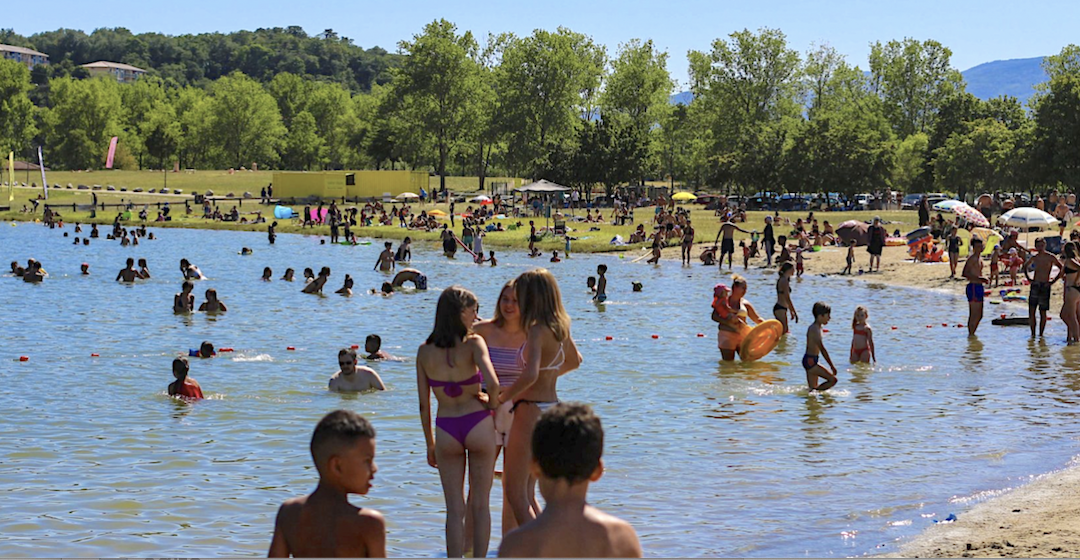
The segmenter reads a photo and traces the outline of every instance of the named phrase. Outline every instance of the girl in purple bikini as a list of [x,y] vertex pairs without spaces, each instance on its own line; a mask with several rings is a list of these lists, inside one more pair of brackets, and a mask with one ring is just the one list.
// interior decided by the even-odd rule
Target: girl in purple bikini
[[[492,407],[498,406],[499,386],[484,339],[472,332],[471,327],[477,320],[478,300],[472,293],[458,286],[451,286],[442,293],[438,301],[433,331],[417,352],[417,379],[422,426],[426,443],[428,464],[439,469],[447,509],[446,542],[448,558],[461,557],[464,551],[465,496],[463,483],[467,464],[471,499],[474,557],[486,557],[491,527],[489,500],[494,468],[496,441]],[[434,435],[431,426],[430,392],[435,392],[438,408]],[[480,393],[481,381],[486,385],[487,394]]]

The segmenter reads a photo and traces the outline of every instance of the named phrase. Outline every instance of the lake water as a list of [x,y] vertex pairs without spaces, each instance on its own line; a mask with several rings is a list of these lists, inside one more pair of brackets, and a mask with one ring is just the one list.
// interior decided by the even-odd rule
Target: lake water
[[[0,379],[0,495],[8,505],[0,511],[0,556],[264,556],[280,501],[312,490],[317,479],[308,451],[311,430],[325,413],[343,406],[368,416],[378,431],[378,472],[372,493],[353,502],[382,510],[388,521],[388,553],[393,556],[445,556],[443,500],[437,472],[427,466],[417,412],[413,356],[430,329],[440,289],[458,282],[479,295],[482,316],[490,316],[501,284],[530,267],[548,263],[499,250],[498,268],[446,260],[431,246],[416,247],[413,265],[428,273],[431,290],[391,297],[301,295],[301,284],[278,281],[285,268],[331,266],[330,293],[351,273],[358,292],[378,286],[386,276],[371,270],[381,246],[321,246],[315,236],[282,235],[269,247],[264,233],[158,230],[161,239],[126,248],[101,238],[88,247],[73,247],[60,231],[29,224],[0,226],[0,262],[38,258],[52,275],[40,286],[0,277]],[[633,264],[629,258],[580,256],[549,266],[558,276],[585,364],[559,381],[561,398],[592,403],[605,422],[607,474],[589,490],[593,503],[634,523],[649,556],[848,556],[880,552],[971,502],[1065,464],[1077,452],[1080,350],[1064,347],[1061,321],[1051,321],[1046,341],[1030,342],[1024,329],[983,326],[976,341],[954,325],[966,319],[966,303],[953,295],[811,276],[794,285],[794,300],[805,322],[765,360],[750,365],[720,363],[709,309],[712,287],[721,277],[713,267]],[[339,348],[362,342],[369,332],[382,335],[385,349],[407,361],[375,364],[390,390],[382,394],[340,395],[325,391]],[[808,396],[801,366],[806,322],[817,299],[833,304],[833,321],[825,341],[841,369],[839,385],[827,395]],[[222,316],[173,316],[170,301],[182,281],[176,263],[186,256],[211,279],[196,284],[197,301],[212,286],[231,310]],[[166,397],[172,358],[205,340],[237,352],[192,362],[192,373],[210,399],[190,405]],[[847,366],[852,311],[857,304],[868,305],[880,364],[873,368]],[[749,300],[767,314],[774,303],[773,275],[751,269]],[[131,286],[112,282],[127,256],[148,258],[154,278]],[[598,263],[609,263],[609,301],[602,307],[591,303],[584,284]],[[494,535],[498,535],[500,491],[492,491]],[[274,269],[273,283],[258,281],[264,265]],[[92,276],[79,276],[80,262],[90,262]],[[645,283],[642,294],[629,291],[632,279]],[[238,256],[241,246],[254,247],[253,256]],[[1002,310],[988,305],[988,318]]]

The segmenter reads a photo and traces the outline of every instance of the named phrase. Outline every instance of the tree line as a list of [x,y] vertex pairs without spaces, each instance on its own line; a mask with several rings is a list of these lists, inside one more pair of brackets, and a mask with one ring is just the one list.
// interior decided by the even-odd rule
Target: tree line
[[[0,150],[26,154],[42,143],[51,166],[74,169],[102,168],[109,137],[121,137],[121,165],[132,167],[239,167],[258,162],[261,167],[293,169],[389,168],[427,169],[441,176],[460,175],[491,176],[542,177],[575,187],[606,187],[664,178],[691,188],[711,188],[734,192],[837,192],[848,194],[877,190],[975,192],[1080,188],[1080,47],[1070,45],[1043,62],[1049,76],[1025,109],[1013,96],[983,101],[966,92],[962,76],[950,63],[951,51],[937,41],[897,40],[872,44],[868,71],[852,64],[827,44],[797,53],[778,29],[743,30],[715,40],[709,50],[688,52],[691,102],[671,104],[676,85],[667,69],[668,56],[648,40],[631,39],[611,53],[587,36],[565,28],[534,31],[531,35],[491,34],[482,41],[445,20],[437,20],[398,47],[383,70],[357,82],[355,73],[312,73],[319,63],[292,71],[278,63],[220,67],[195,79],[178,80],[164,65],[132,85],[56,72],[43,82],[17,63],[0,60]],[[288,35],[349,50],[351,41],[328,36],[309,38],[298,29],[253,32],[273,37]],[[133,60],[122,48],[113,59]]]

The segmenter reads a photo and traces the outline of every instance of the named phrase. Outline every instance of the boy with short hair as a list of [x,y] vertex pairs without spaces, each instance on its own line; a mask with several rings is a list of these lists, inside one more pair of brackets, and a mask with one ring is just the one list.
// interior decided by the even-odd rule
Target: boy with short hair
[[561,403],[555,405],[541,416],[533,431],[531,445],[533,457],[532,471],[538,480],[540,491],[546,502],[545,509],[537,518],[505,536],[499,550],[499,557],[642,557],[642,551],[636,532],[630,524],[587,504],[586,500],[589,484],[598,480],[604,472],[602,457],[604,433],[600,420],[588,405],[574,403]]
[[268,557],[385,557],[386,526],[383,516],[373,509],[356,507],[348,502],[348,494],[367,494],[377,469],[374,460],[376,431],[366,419],[352,411],[338,410],[325,416],[315,428],[310,445],[312,456],[319,475],[319,485],[310,495],[286,500],[279,509]]
[[376,334],[369,334],[365,340],[365,351],[369,354],[364,358],[367,360],[386,360],[394,358],[386,352],[381,350],[381,337]]
[[596,293],[593,298],[595,300],[602,303],[607,300],[606,289],[606,279],[607,265],[601,263],[597,268],[598,278],[596,286]]
[[[801,362],[806,372],[808,386],[811,391],[818,390],[823,391],[832,388],[837,382],[837,370],[824,346],[822,338],[822,327],[830,322],[831,314],[831,307],[823,302],[816,302],[813,307],[814,322],[807,329],[807,349]],[[831,373],[819,363],[819,355],[824,355],[825,359],[831,368]],[[827,380],[824,384],[818,385],[817,381],[819,377]]]

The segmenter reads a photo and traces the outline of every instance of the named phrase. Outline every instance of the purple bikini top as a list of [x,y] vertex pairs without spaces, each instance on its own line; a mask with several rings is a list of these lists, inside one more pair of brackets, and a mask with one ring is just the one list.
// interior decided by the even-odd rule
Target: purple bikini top
[[429,385],[432,387],[441,387],[447,396],[453,398],[457,397],[463,394],[463,386],[481,383],[483,379],[478,371],[475,375],[463,381],[458,382],[452,381],[441,381],[428,378]]

